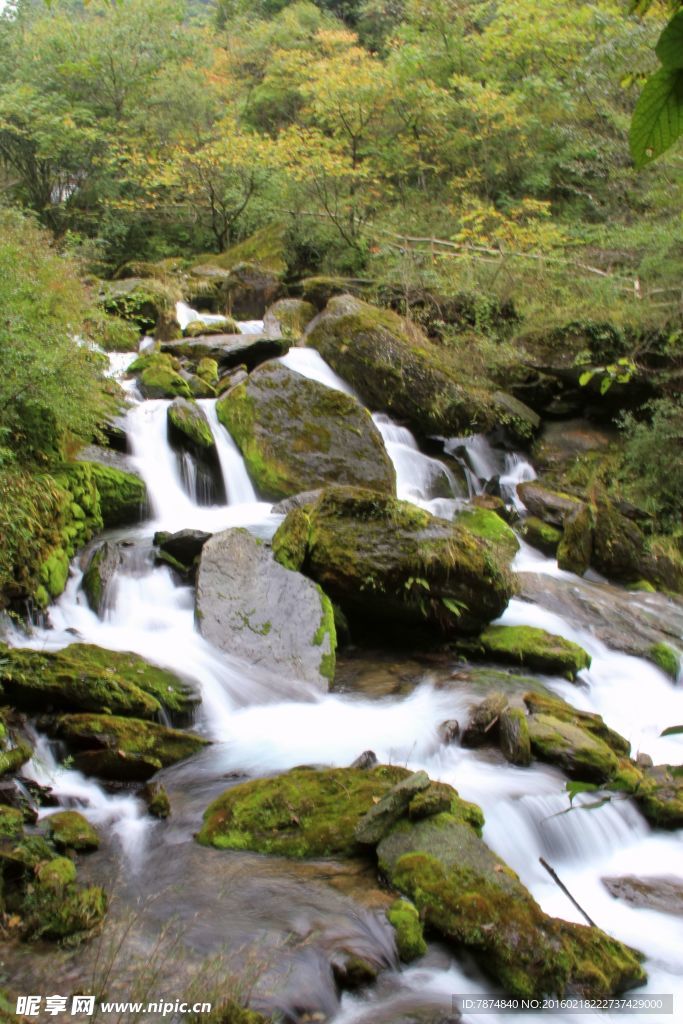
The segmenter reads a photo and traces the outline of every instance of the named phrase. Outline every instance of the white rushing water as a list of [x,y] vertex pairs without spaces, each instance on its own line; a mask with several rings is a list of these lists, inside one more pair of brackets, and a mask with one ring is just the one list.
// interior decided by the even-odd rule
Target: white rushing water
[[[126,418],[133,459],[149,490],[152,521],[123,533],[129,541],[104,620],[97,618],[80,592],[81,569],[76,562],[66,592],[50,611],[52,629],[37,630],[27,643],[40,649],[58,649],[78,639],[114,650],[132,650],[192,681],[202,695],[197,727],[215,742],[202,757],[202,770],[218,778],[230,772],[264,775],[305,763],[347,765],[364,750],[372,749],[380,760],[424,769],[482,806],[486,817],[485,840],[516,870],[546,912],[580,922],[580,915],[541,867],[538,857],[547,856],[571,891],[601,927],[647,953],[648,991],[683,993],[683,921],[672,915],[635,908],[610,896],[600,880],[608,875],[681,875],[682,833],[652,832],[630,801],[615,794],[600,809],[586,809],[589,798],[578,798],[570,811],[564,775],[548,766],[519,769],[488,753],[441,743],[439,727],[446,719],[466,720],[472,695],[464,690],[434,686],[428,674],[409,697],[375,700],[352,694],[319,694],[295,680],[276,679],[214,649],[195,629],[192,588],[175,584],[171,570],[154,564],[149,541],[154,530],[190,527],[212,531],[243,524],[267,537],[280,520],[257,498],[237,448],[217,419],[214,400],[201,401],[215,437],[228,500],[226,505],[200,508],[183,489],[177,457],[167,443],[166,401],[133,402]],[[681,762],[681,737],[660,738],[662,728],[683,720],[683,692],[647,661],[609,650],[591,634],[541,607],[514,599],[500,622],[540,626],[582,644],[594,658],[575,686],[556,677],[546,680],[548,686],[578,708],[594,711],[657,761]],[[153,825],[134,796],[108,795],[97,782],[58,765],[48,744],[42,738],[27,773],[43,785],[50,785],[64,805],[79,806],[95,824],[107,824],[119,838],[131,866],[139,865]],[[374,418],[397,470],[399,496],[444,515],[462,500],[456,479],[443,463],[421,453],[411,432],[378,413]],[[453,961],[440,968],[410,967],[395,981],[404,995],[446,1005],[451,993],[489,990],[489,983]],[[534,475],[528,462],[492,448],[482,437],[449,441],[446,447],[454,455],[464,448],[473,490],[498,475],[502,491]],[[313,350],[293,348],[281,361],[291,369],[331,387],[353,393]],[[336,1024],[374,1021],[375,989],[363,996],[345,996]],[[569,586],[574,578],[523,544],[517,563],[537,571],[550,571]],[[111,361],[120,376],[128,363],[118,356]]]

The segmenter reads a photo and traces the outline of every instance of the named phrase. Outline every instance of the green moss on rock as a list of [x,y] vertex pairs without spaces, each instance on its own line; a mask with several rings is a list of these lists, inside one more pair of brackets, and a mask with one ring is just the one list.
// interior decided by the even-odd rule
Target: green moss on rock
[[116,468],[96,463],[81,463],[90,467],[99,498],[103,525],[108,528],[134,524],[143,518],[147,505],[147,491],[144,482],[140,477]]
[[44,712],[52,709],[89,711],[128,715],[151,719],[163,708],[171,712],[187,712],[196,701],[186,685],[171,672],[153,665],[136,655],[128,652],[115,652],[89,645],[73,644],[58,652],[41,653],[26,649],[12,649],[0,644],[0,682],[7,698],[18,708],[34,712]]
[[644,769],[643,778],[635,794],[636,801],[645,817],[656,827],[674,829],[683,827],[683,766],[660,765]]
[[472,632],[503,611],[514,589],[513,579],[499,555],[462,524],[443,521],[410,504],[384,495],[353,488],[335,487],[324,490],[312,506],[290,512],[274,538],[274,555],[314,578],[349,617],[367,628],[367,624],[398,623],[454,634]]
[[559,544],[562,538],[562,530],[545,522],[536,516],[529,516],[524,520],[522,531],[525,540],[531,545],[549,556],[555,556]]
[[340,769],[314,770],[301,767],[274,778],[254,780],[229,789],[209,806],[204,815],[203,825],[197,837],[200,843],[224,849],[244,849],[299,858],[356,855],[360,849],[354,838],[354,829],[366,812],[398,782],[411,774],[401,767],[380,766],[370,770]]
[[194,402],[181,398],[176,398],[170,405],[167,412],[169,431],[169,435],[183,446],[199,452],[213,451],[215,447],[213,435],[207,418],[202,408]]
[[601,740],[576,725],[560,720],[548,714],[539,713],[529,716],[528,727],[531,749],[537,758],[559,766],[572,777],[591,782],[604,782],[609,780],[618,767],[618,759],[612,750]]
[[478,640],[484,653],[494,659],[525,666],[536,671],[562,675],[569,679],[574,679],[581,670],[590,667],[591,659],[587,652],[577,644],[538,628],[527,626],[511,626],[493,625],[484,630]]
[[492,546],[500,558],[508,562],[512,560],[519,549],[519,541],[516,535],[509,525],[496,512],[482,508],[467,508],[458,514],[456,521],[466,527],[469,531],[482,539]]
[[71,849],[80,852],[88,852],[98,849],[100,841],[98,832],[83,815],[76,811],[63,811],[50,815],[46,820],[47,833],[59,850]]
[[262,497],[275,500],[317,487],[326,482],[357,485],[392,494],[395,489],[395,473],[381,437],[368,412],[350,396],[303,377],[278,362],[270,362],[262,365],[217,403],[218,416],[241,450],[251,477]]
[[663,642],[661,642],[651,646],[648,651],[648,657],[655,664],[667,675],[676,682],[681,670],[681,659],[677,652],[669,645]]
[[387,918],[395,930],[396,934],[396,943],[400,958],[405,962],[411,962],[426,953],[427,949],[419,914],[415,906],[406,900],[400,899],[395,901],[387,911]]

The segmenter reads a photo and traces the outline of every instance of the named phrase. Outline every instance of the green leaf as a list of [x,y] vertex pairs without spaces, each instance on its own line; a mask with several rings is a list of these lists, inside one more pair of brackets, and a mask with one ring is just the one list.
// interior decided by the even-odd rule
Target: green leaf
[[676,735],[683,735],[683,725],[679,725],[666,728],[660,734],[661,737]]
[[462,610],[467,607],[465,604],[454,599],[443,597],[441,599],[443,605],[453,614],[458,617],[462,614]]
[[600,384],[600,394],[603,395],[608,391],[612,384],[612,378],[609,376],[605,376],[602,380]]
[[572,781],[566,783],[566,790],[569,796],[571,804],[576,796],[585,793],[593,792],[597,791],[599,787],[595,784],[577,781],[571,782]]
[[593,377],[596,371],[591,369],[582,373],[579,378],[579,385],[583,387],[589,383]]
[[632,117],[629,140],[632,157],[637,168],[641,168],[659,156],[669,148],[683,132],[683,70],[662,68],[647,81],[637,103]]
[[663,67],[669,69],[683,69],[683,12],[679,12],[672,18],[664,29],[656,46],[656,53]]

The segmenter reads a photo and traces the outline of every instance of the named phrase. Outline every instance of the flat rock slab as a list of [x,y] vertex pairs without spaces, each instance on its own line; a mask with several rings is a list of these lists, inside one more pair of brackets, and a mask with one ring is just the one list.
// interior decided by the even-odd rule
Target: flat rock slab
[[334,667],[334,639],[330,603],[318,586],[304,576],[285,568],[275,561],[269,548],[245,529],[231,529],[213,536],[203,547],[196,589],[196,615],[201,634],[218,648],[252,664],[286,677],[299,679],[326,688]]
[[414,796],[428,788],[431,782],[425,771],[419,771],[398,783],[390,791],[368,810],[355,829],[355,837],[358,842],[368,845],[373,845],[379,842],[392,826],[401,816],[410,803]]
[[656,910],[660,912],[683,916],[683,877],[667,876],[651,877],[623,876],[603,878],[602,882],[613,897],[620,899],[636,907]]

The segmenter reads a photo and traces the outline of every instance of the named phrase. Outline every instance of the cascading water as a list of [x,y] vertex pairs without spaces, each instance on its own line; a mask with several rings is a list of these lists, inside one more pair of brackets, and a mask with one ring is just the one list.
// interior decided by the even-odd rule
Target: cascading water
[[[154,887],[161,862],[170,863],[185,849],[195,851],[189,836],[208,796],[224,789],[226,775],[263,775],[303,763],[347,765],[365,749],[373,749],[381,761],[422,768],[481,805],[486,816],[485,839],[519,874],[545,911],[571,920],[582,920],[573,905],[549,879],[537,859],[544,855],[554,863],[563,880],[603,929],[645,951],[650,979],[647,991],[682,993],[683,923],[675,916],[637,908],[612,898],[601,883],[602,877],[627,874],[680,874],[681,834],[652,832],[629,800],[613,793],[608,803],[590,810],[581,796],[570,809],[563,775],[537,763],[532,769],[516,769],[489,753],[443,744],[438,726],[447,719],[465,720],[469,704],[478,694],[467,686],[438,687],[426,673],[409,696],[377,700],[346,693],[320,694],[289,680],[278,680],[218,651],[195,631],[192,588],[177,585],[168,567],[155,566],[150,537],[157,528],[218,530],[238,524],[269,537],[280,519],[258,501],[238,450],[217,419],[214,400],[201,400],[217,445],[228,505],[201,508],[186,492],[178,469],[178,460],[167,442],[165,401],[133,402],[127,422],[133,458],[150,494],[152,521],[111,536],[132,545],[116,577],[116,586],[103,620],[90,610],[80,591],[81,569],[78,560],[62,599],[50,610],[52,628],[14,641],[44,649],[58,649],[77,639],[115,650],[132,650],[186,677],[201,692],[196,727],[215,742],[202,754],[166,774],[169,785],[178,779],[174,800],[200,800],[183,833],[181,823],[167,828],[142,814],[142,803],[129,795],[107,794],[99,784],[56,762],[48,742],[38,739],[37,753],[25,774],[52,788],[63,805],[80,807],[93,822],[108,825],[120,842],[143,887]],[[680,761],[680,737],[660,738],[663,727],[683,721],[683,690],[675,687],[651,663],[609,650],[589,632],[534,604],[513,600],[501,621],[508,624],[539,625],[582,644],[594,658],[576,686],[556,678],[542,680],[551,689],[579,708],[601,713],[608,723],[657,760]],[[450,1008],[450,994],[490,991],[490,982],[445,954],[430,954],[425,963],[397,973],[389,970],[366,995],[344,996],[335,1024],[375,1024],[399,1019],[404,1009]],[[457,485],[445,465],[420,453],[410,432],[379,415],[374,416],[397,470],[399,496],[444,515],[440,501],[456,506]],[[482,437],[447,442],[445,451],[461,457],[464,448],[473,488],[498,475],[501,488],[532,477],[533,471],[527,462],[497,452]],[[314,351],[292,348],[282,361],[295,371],[349,393],[353,393]],[[556,569],[556,562],[532,558],[524,546],[517,562],[538,572],[541,564],[554,564],[558,585],[570,588],[577,579]],[[203,909],[224,942],[225,915],[219,900]],[[129,357],[112,358],[113,372],[121,375]],[[436,497],[432,490],[448,484],[454,497]],[[268,913],[268,897],[249,914]],[[155,832],[155,861],[147,840]]]

